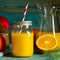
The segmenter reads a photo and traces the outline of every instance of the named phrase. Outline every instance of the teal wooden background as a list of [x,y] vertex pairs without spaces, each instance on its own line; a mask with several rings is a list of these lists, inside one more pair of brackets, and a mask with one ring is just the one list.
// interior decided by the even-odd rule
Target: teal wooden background
[[[21,22],[23,14],[24,13],[2,13],[4,12],[0,13],[0,16],[4,16],[9,20],[10,24],[11,25],[12,25],[14,21],[19,21],[20,20]],[[38,13],[34,12],[36,13],[30,13],[28,12],[26,16],[26,19],[24,20],[31,20],[33,23],[33,27],[38,27],[39,25],[39,18],[40,18]]]
[[[10,0],[8,1],[8,0],[4,0],[3,2],[2,0],[0,1],[0,16],[5,16],[9,20],[10,23],[10,29],[11,28],[14,21],[19,21],[20,20],[21,21],[22,20],[22,17],[24,12],[24,9],[26,4],[26,0],[24,1],[24,4],[20,0],[17,1],[15,0],[15,1]],[[38,12],[37,5],[36,4],[33,4],[31,5],[29,4],[29,6],[28,6],[28,12],[27,12],[25,20],[31,20],[33,24],[33,27],[37,27],[38,28],[39,27],[39,24],[40,23],[39,20],[40,20],[39,12]],[[19,2],[20,2],[20,3]],[[20,4],[21,3],[21,4]],[[32,11],[33,10],[33,11]]]

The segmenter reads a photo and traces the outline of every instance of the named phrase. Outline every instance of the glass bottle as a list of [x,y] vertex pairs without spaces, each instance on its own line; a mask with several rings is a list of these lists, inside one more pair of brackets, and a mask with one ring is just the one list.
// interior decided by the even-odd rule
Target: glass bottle
[[17,24],[15,23],[12,30],[12,53],[14,56],[18,56],[23,57],[32,56],[33,54],[33,34],[32,25],[32,21],[25,21],[21,22],[20,23],[18,22]]
[[[36,42],[39,38],[42,38],[43,39],[43,37],[48,36],[48,35],[52,37],[55,39],[56,43],[57,43],[57,40],[56,41],[55,16],[54,15],[53,9],[52,6],[45,4],[44,5],[40,6],[39,10],[40,9],[40,27],[39,27],[40,28],[40,32],[38,33],[39,36],[38,36],[38,38],[36,39]],[[36,48],[37,49],[37,51],[40,51],[41,53],[44,53],[44,47],[45,49],[48,49],[48,48],[45,48],[48,47],[48,44],[51,43],[49,42],[50,39],[49,39],[49,37],[46,37],[46,40],[42,40],[40,42],[43,41],[43,43],[39,43],[40,45],[39,46],[36,45],[38,48]],[[43,48],[43,49],[39,48],[39,47],[41,47],[41,45],[43,46],[42,48]],[[57,44],[56,45],[54,45],[54,48],[56,48]],[[46,44],[45,42],[47,42]],[[41,52],[40,50],[42,50]],[[51,41],[52,42],[53,40]],[[45,47],[45,46],[47,46]],[[47,39],[48,38],[48,39]],[[49,42],[49,43],[48,43]],[[37,43],[38,44],[38,43]],[[51,45],[50,45],[51,46]]]
[[[56,39],[56,44],[54,49],[59,49],[60,47],[60,42],[59,38],[60,40],[59,34],[60,36],[59,26],[59,22],[57,21],[60,21],[56,19],[56,15],[55,8],[54,8],[50,5],[45,4],[44,7],[43,5],[40,11],[43,13],[40,14],[41,18],[40,23],[40,28],[41,32],[39,37],[46,35],[50,35]],[[54,43],[54,42],[53,41],[53,43]]]

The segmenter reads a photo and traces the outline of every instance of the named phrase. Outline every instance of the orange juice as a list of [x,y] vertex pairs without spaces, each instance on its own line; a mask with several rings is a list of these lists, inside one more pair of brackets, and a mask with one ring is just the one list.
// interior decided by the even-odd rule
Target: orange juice
[[[57,40],[57,47],[55,48],[60,48],[60,33],[58,32],[55,33],[55,37]],[[47,32],[43,32],[39,35],[49,34],[54,36],[53,33]]]
[[56,37],[58,44],[57,43],[57,48],[60,48],[60,33],[56,33]]
[[33,54],[33,32],[26,32],[28,33],[24,32],[20,33],[14,32],[12,32],[12,54],[15,56],[19,56],[23,57],[28,56],[32,56]]

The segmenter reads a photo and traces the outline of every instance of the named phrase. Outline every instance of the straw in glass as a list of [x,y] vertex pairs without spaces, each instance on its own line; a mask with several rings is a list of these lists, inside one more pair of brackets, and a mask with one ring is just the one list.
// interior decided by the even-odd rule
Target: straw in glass
[[53,30],[54,38],[55,36],[55,29],[54,18],[54,14],[52,14],[52,20]]
[[[26,4],[26,7],[25,7],[23,16],[22,21],[22,23],[25,19],[28,7],[28,1]],[[20,33],[22,30],[22,25],[20,28]]]

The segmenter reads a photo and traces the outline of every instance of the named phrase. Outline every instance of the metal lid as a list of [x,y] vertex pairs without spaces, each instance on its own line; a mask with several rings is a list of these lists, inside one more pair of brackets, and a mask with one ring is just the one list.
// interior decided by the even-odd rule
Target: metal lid
[[24,22],[20,22],[20,25],[32,25],[32,21],[22,21]]
[[15,20],[14,24],[14,28],[20,28],[20,26],[24,26],[25,24],[25,26],[32,25],[32,21],[22,21],[16,22]]

